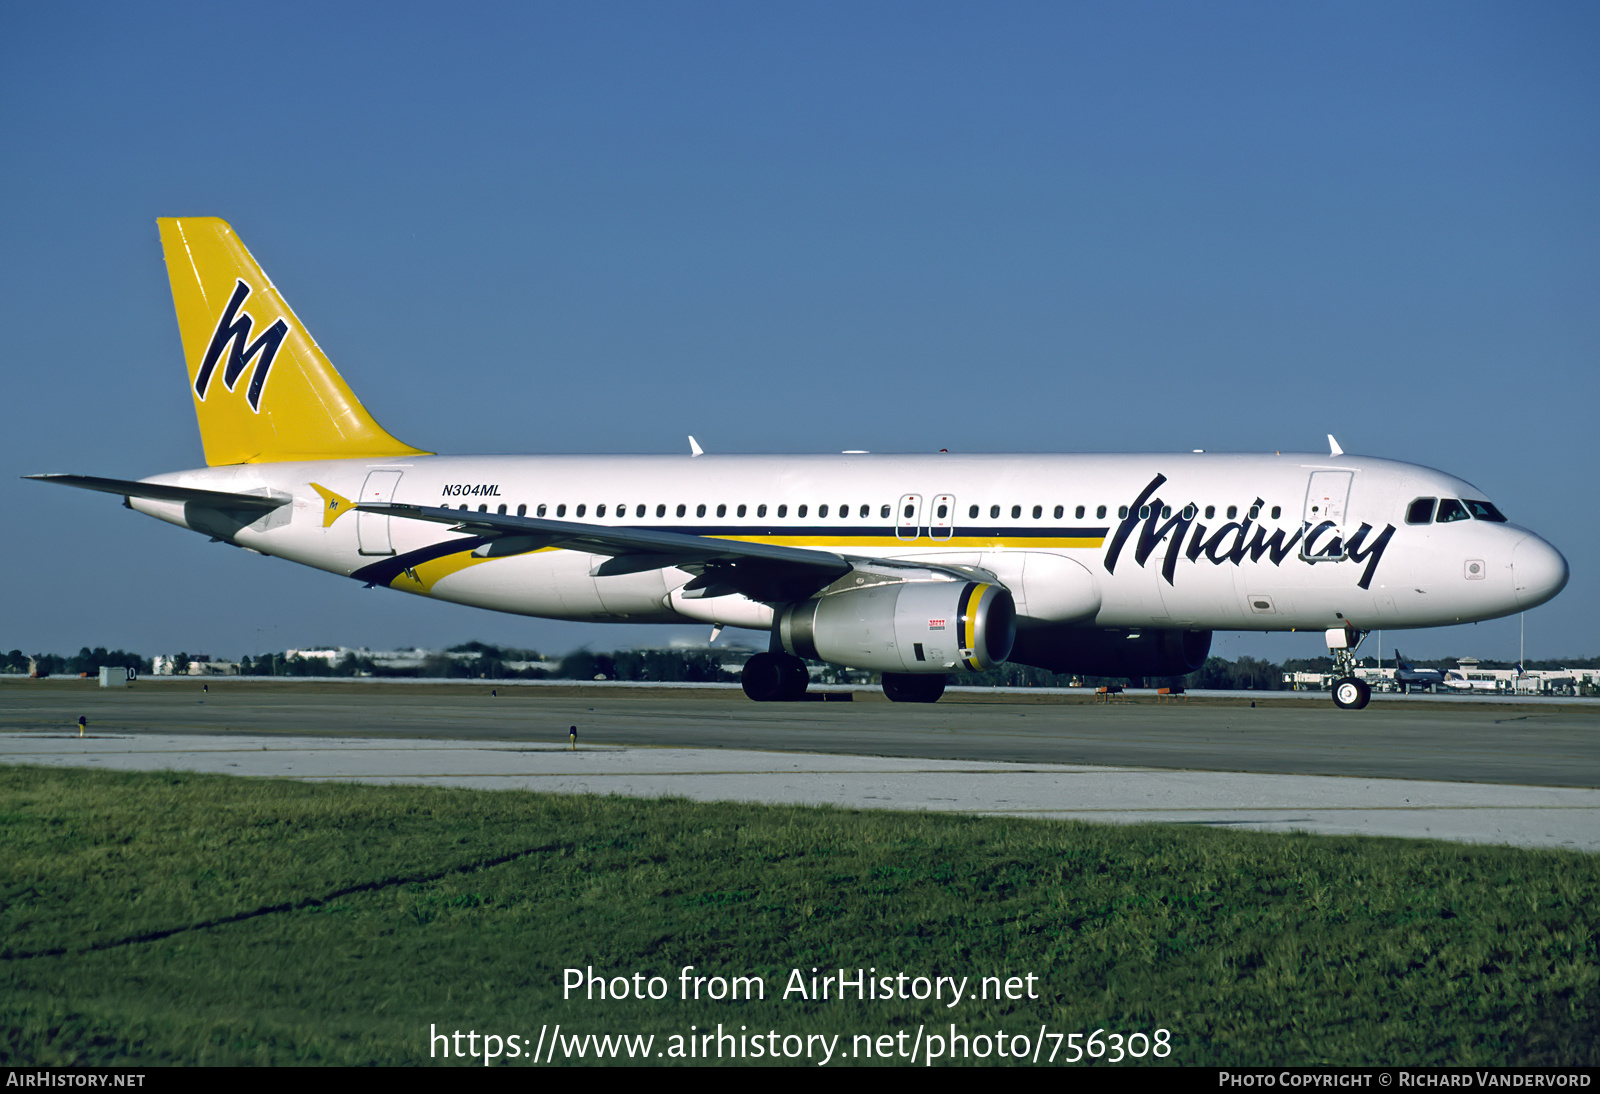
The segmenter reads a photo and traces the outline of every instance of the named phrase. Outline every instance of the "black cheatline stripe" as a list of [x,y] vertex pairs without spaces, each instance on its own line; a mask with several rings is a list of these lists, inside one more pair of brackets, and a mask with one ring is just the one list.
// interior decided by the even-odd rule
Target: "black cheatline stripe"
[[463,551],[469,551],[493,541],[485,536],[449,540],[367,565],[352,573],[350,577],[365,583],[387,585],[406,570],[416,565]]
[[[966,644],[969,613],[969,606],[974,593],[979,587],[977,582],[969,582],[965,585],[958,602],[958,641],[962,648],[975,650],[976,632],[973,626],[972,635],[973,645]],[[969,666],[976,668],[968,658]]]
[[406,884],[431,882],[455,875],[469,874],[535,855],[571,849],[576,846],[568,841],[512,851],[476,862],[447,868],[425,875],[394,876],[374,881],[358,883],[325,893],[321,896],[288,901],[193,924],[142,932],[72,950],[62,947],[30,952],[9,952],[0,954],[0,960],[10,961],[88,953],[161,940],[183,933],[223,926],[269,915],[320,906],[338,898],[365,892],[374,892]]
[[[640,525],[629,522],[619,522],[615,524],[598,524],[594,526],[643,531],[654,531],[711,537],[798,536],[816,537],[837,536],[867,536],[887,539],[896,538],[897,528],[880,526],[818,525],[794,526],[752,525]],[[1103,538],[1110,533],[1107,527],[1076,527],[962,526],[932,528],[923,524],[917,528],[919,537],[928,538],[931,531],[949,532],[956,538],[987,536],[1002,536],[1018,538]],[[470,520],[472,513],[466,513],[462,520]],[[568,519],[547,517],[542,519]]]
[[[639,525],[624,523],[614,527],[709,537],[785,537],[868,536],[910,543],[915,539],[898,539],[895,528],[848,526],[703,526]],[[351,577],[364,583],[387,585],[407,569],[451,554],[474,549],[492,541],[492,537],[471,537],[446,541],[367,565],[352,573]],[[932,537],[926,527],[918,529],[917,539],[927,538],[936,543],[948,538],[992,537],[1023,538],[1104,538],[1109,528],[1029,528],[1005,527],[955,528],[950,537]],[[463,512],[463,520],[470,521],[472,512]]]

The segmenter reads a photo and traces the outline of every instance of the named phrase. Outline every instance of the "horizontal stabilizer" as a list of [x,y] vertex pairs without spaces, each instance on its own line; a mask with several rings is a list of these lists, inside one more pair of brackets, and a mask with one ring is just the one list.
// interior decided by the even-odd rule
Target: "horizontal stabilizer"
[[42,474],[23,477],[34,480],[53,483],[129,497],[137,497],[165,502],[196,503],[219,509],[267,511],[276,509],[292,501],[290,496],[266,496],[258,494],[241,494],[143,482],[67,474]]

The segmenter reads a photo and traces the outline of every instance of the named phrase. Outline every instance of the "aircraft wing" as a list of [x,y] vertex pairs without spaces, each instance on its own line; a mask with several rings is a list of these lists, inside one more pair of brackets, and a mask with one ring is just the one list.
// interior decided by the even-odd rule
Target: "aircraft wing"
[[258,494],[243,494],[116,479],[66,474],[41,474],[22,477],[28,479],[65,485],[124,496],[171,502],[191,502],[218,509],[271,511],[293,501],[288,495],[274,497]]
[[649,529],[603,526],[573,522],[403,504],[360,503],[354,507],[360,511],[451,525],[454,530],[493,540],[480,550],[492,556],[553,547],[611,556],[592,571],[597,576],[611,576],[675,566],[697,575],[684,588],[687,595],[714,596],[736,591],[759,601],[801,600],[853,570],[852,562],[844,556],[826,551]]

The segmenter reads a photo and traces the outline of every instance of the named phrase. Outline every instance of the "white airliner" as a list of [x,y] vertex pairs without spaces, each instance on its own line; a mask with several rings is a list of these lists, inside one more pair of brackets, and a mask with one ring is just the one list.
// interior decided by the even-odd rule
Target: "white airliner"
[[763,701],[801,698],[808,678],[802,657],[879,672],[891,700],[934,702],[950,677],[1012,661],[1062,672],[1108,676],[1171,676],[1199,668],[1215,630],[1324,630],[1341,675],[1332,696],[1340,707],[1364,707],[1369,689],[1353,675],[1353,651],[1367,632],[1493,619],[1545,603],[1566,585],[1568,564],[1548,542],[1508,521],[1468,482],[1424,467],[1347,454],[1279,454],[722,456],[559,456],[437,456],[398,442],[371,418],[227,224],[213,217],[158,220],[208,467],[134,481],[62,474],[34,478],[122,495],[128,507],[234,545],[401,591],[492,610],[567,620],[712,624],[769,631],[770,651],[751,658],[742,678],[748,696]]

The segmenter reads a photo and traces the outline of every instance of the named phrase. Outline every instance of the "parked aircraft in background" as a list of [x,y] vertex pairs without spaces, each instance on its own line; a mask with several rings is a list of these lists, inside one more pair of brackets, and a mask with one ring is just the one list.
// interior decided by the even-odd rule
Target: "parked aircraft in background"
[[1394,678],[1402,692],[1408,692],[1414,687],[1425,687],[1431,689],[1438,686],[1443,686],[1446,682],[1445,674],[1442,670],[1430,668],[1417,668],[1403,658],[1400,651],[1396,648],[1396,669]]
[[1567,583],[1568,564],[1548,542],[1509,521],[1469,483],[1426,467],[1346,454],[1279,454],[717,456],[528,456],[437,456],[396,440],[369,415],[226,223],[212,217],[158,221],[208,467],[136,480],[67,475],[33,477],[124,496],[127,506],[217,540],[404,592],[494,610],[577,621],[698,622],[768,631],[770,648],[745,666],[744,689],[753,700],[799,699],[808,685],[804,657],[881,673],[888,698],[934,702],[949,678],[1011,660],[1061,672],[1115,676],[1178,676],[1201,666],[1215,630],[1323,630],[1336,662],[1335,703],[1364,707],[1369,687],[1354,675],[1354,651],[1368,630],[1447,625],[1508,615],[1547,602]]

